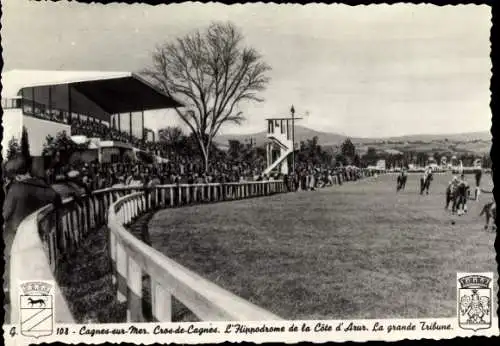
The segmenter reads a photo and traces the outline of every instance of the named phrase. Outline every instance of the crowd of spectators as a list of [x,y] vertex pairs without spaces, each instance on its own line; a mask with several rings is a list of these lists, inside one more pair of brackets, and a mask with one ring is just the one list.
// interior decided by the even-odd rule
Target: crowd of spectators
[[207,174],[204,170],[202,163],[198,160],[180,159],[166,163],[156,163],[148,164],[139,162],[127,163],[119,163],[77,162],[47,169],[44,178],[45,182],[50,185],[68,182],[74,182],[81,186],[87,194],[93,191],[112,187],[141,186],[176,184],[228,183],[246,181],[260,181],[284,179],[290,191],[303,190],[313,190],[342,183],[344,181],[354,181],[360,179],[363,174],[362,170],[352,166],[334,169],[314,167],[299,167],[296,174],[283,175],[274,173],[269,175],[263,175],[261,167],[253,167],[251,163],[238,165],[225,162],[219,162],[211,167]]
[[97,162],[85,163],[81,162],[48,169],[45,173],[45,178],[48,185],[66,181],[77,181],[84,186],[87,192],[112,187],[118,187],[143,185],[188,184],[221,183],[237,182],[247,180],[256,180],[256,175],[249,175],[257,172],[242,166],[236,166],[221,162],[210,169],[208,173],[204,172],[201,162],[186,159],[175,162],[146,164],[138,162],[130,163],[105,163],[101,164]]
[[90,138],[99,138],[103,140],[108,140],[119,141],[132,144],[135,147],[144,150],[153,151],[157,152],[160,148],[158,144],[150,141],[141,139],[124,131],[120,131],[114,128],[98,122],[89,120],[76,119],[71,120],[71,131],[72,135],[83,135]]
[[346,181],[355,181],[370,173],[369,171],[361,169],[355,166],[338,167],[334,168],[327,167],[303,165],[299,164],[295,174],[283,177],[289,189],[294,191],[301,190],[306,190],[313,191],[322,188],[338,184],[340,185]]

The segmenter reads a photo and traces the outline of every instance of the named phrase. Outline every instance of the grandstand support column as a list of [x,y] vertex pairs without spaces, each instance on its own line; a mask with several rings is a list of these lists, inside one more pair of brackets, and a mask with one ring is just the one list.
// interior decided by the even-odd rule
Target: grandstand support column
[[71,122],[73,118],[72,117],[72,100],[71,87],[72,86],[68,85],[68,113],[70,122]]
[[[145,140],[144,132],[145,128],[144,123],[144,110],[142,110],[141,113],[141,118],[142,122],[141,120],[142,126],[142,134],[141,139],[144,140]],[[147,140],[147,135],[146,138]]]
[[33,87],[31,88],[32,100],[32,113],[35,114],[35,88]]
[[97,141],[97,146],[98,162],[101,163],[102,163],[102,148],[100,144],[100,141]]
[[271,164],[271,143],[267,143],[266,146],[266,152],[267,166],[270,166]]
[[52,86],[49,86],[48,89],[48,111],[49,115],[52,115]]
[[132,143],[132,112],[129,112],[129,132],[130,140]]

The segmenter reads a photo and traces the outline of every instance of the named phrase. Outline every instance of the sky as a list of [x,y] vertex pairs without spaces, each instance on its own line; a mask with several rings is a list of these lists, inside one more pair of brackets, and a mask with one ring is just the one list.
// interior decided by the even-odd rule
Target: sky
[[[151,65],[151,53],[157,45],[206,27],[213,21],[232,21],[245,35],[245,44],[256,49],[272,68],[269,86],[261,95],[266,100],[261,103],[248,103],[241,106],[247,120],[241,126],[229,125],[222,128],[222,133],[251,133],[267,130],[265,118],[288,116],[291,104],[296,108],[296,116],[306,116],[299,124],[319,131],[340,133],[355,137],[380,137],[416,134],[454,133],[489,130],[491,125],[490,96],[489,88],[491,75],[490,48],[491,8],[485,5],[436,6],[407,4],[358,6],[334,5],[290,5],[256,4],[232,5],[190,3],[155,6],[140,4],[85,4],[69,2],[29,2],[25,0],[3,0],[2,38],[4,69],[139,71]],[[155,128],[181,124],[173,112],[159,111],[146,116],[146,127]]]

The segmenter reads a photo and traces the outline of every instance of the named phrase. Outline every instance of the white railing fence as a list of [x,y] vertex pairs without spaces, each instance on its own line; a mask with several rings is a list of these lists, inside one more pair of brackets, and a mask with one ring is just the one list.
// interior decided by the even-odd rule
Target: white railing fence
[[117,284],[117,291],[118,299],[127,304],[127,320],[137,322],[144,321],[143,310],[143,274],[149,275],[150,279],[151,313],[154,320],[163,322],[172,321],[172,296],[179,301],[201,320],[215,321],[222,320],[279,320],[277,316],[221,288],[172,260],[143,242],[131,234],[125,227],[136,218],[147,211],[147,198],[145,192],[139,192],[123,197],[113,204],[109,211],[108,224],[110,231],[110,251],[115,270],[114,276]]

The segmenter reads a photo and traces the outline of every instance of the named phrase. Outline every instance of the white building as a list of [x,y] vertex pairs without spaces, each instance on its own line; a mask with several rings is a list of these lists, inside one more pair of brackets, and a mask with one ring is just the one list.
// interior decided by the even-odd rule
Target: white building
[[[162,109],[182,106],[179,102],[161,92],[138,75],[130,72],[54,71],[24,70],[13,70],[2,73],[2,92],[3,124],[2,154],[5,158],[8,148],[8,143],[13,137],[20,141],[23,126],[27,129],[31,153],[38,170],[43,163],[41,159],[42,151],[48,135],[54,136],[63,131],[71,135],[71,123],[76,119],[97,122],[121,131],[127,129],[130,134],[143,139],[144,127],[144,110]],[[108,147],[114,150],[121,146],[108,143]]]

